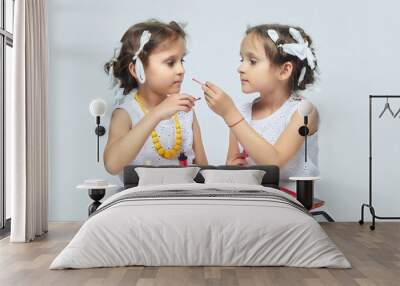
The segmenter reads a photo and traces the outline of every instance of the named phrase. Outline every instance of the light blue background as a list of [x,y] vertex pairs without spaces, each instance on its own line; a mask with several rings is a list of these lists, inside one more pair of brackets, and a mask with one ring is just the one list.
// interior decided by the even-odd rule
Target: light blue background
[[[116,178],[105,173],[102,162],[96,163],[96,138],[94,133],[95,121],[89,113],[88,106],[92,99],[100,97],[112,104],[113,92],[110,88],[110,81],[103,70],[104,63],[109,60],[123,33],[134,23],[152,18],[168,21],[173,20],[187,23],[189,55],[186,59],[186,75],[183,91],[197,95],[202,94],[198,86],[190,81],[192,76],[217,83],[239,103],[252,98],[241,93],[236,69],[239,63],[239,44],[247,26],[275,22],[302,26],[313,38],[321,72],[320,92],[308,92],[308,96],[318,108],[322,117],[320,132],[320,165],[322,180],[315,185],[318,196],[326,201],[328,210],[338,220],[349,221],[359,220],[360,204],[368,199],[368,94],[373,93],[400,93],[398,72],[400,43],[396,27],[400,27],[399,6],[396,1],[256,1],[252,0],[240,1],[121,1],[89,0],[83,1],[53,0],[48,2],[49,70],[49,166],[50,170],[49,217],[51,221],[67,221],[84,220],[87,216],[87,206],[90,202],[86,191],[77,191],[74,186],[89,178],[104,178],[117,183]],[[377,157],[374,180],[376,205],[379,215],[399,215],[400,192],[397,181],[399,150],[399,120],[383,119],[375,125]],[[228,130],[222,120],[209,111],[203,101],[196,108],[209,161],[213,164],[224,164],[227,147]],[[101,122],[108,128],[111,112],[110,108]],[[377,114],[383,108],[384,102],[377,102]],[[101,139],[101,154],[106,141],[106,136]],[[396,110],[400,107],[400,101],[392,103]]]

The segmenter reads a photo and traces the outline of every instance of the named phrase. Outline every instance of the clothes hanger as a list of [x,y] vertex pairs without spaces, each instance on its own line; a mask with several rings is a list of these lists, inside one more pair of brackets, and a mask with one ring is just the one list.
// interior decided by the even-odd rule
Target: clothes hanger
[[398,115],[399,113],[400,115],[400,107],[399,110],[395,113],[394,117],[396,118]]
[[[386,98],[386,102],[383,110],[379,116],[380,119],[386,111],[386,110],[390,110],[389,111],[394,118],[395,116],[393,112],[390,107],[389,103],[388,98]],[[398,111],[396,114],[397,116]]]

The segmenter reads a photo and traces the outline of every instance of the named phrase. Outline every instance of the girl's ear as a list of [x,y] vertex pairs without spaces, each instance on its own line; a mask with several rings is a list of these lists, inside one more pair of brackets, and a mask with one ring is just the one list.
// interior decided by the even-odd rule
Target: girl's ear
[[131,62],[130,64],[129,62],[128,70],[129,68],[129,72],[133,78],[137,81],[138,81],[137,78],[137,77],[135,69],[135,65]]
[[290,77],[293,71],[293,64],[289,61],[287,62],[285,62],[282,66],[281,64],[279,75],[279,79],[282,80],[288,80]]

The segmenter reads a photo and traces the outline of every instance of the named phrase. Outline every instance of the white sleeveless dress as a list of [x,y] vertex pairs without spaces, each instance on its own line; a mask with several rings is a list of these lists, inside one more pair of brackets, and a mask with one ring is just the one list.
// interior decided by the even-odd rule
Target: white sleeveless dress
[[[279,109],[267,117],[259,120],[252,120],[252,106],[255,101],[246,103],[239,107],[239,109],[245,119],[255,131],[271,144],[274,144],[290,122],[292,115],[296,112],[301,99],[302,98],[294,94],[289,97]],[[280,185],[293,190],[295,189],[295,183],[289,180],[289,177],[294,176],[319,176],[318,157],[318,132],[316,132],[312,135],[307,137],[307,168],[304,164],[305,157],[304,152],[304,143],[295,155],[288,162],[285,166],[280,169]],[[256,164],[252,158],[248,157],[247,160],[250,166]],[[239,142],[240,152],[243,152],[243,148]]]
[[[145,143],[135,158],[129,165],[140,165],[149,164],[157,166],[160,165],[180,165],[177,157],[169,159],[165,159],[158,154],[149,135]],[[188,164],[192,164],[195,156],[193,149],[193,132],[192,128],[193,118],[193,111],[187,112],[178,112],[177,114],[181,125],[182,143],[181,152],[184,152],[187,157]],[[155,129],[159,137],[162,146],[167,149],[171,149],[175,144],[175,123],[172,117],[169,119],[160,121]],[[136,100],[134,100],[132,94],[128,94],[133,99],[126,99],[123,103],[114,105],[114,109],[124,109],[129,115],[133,124],[137,124],[145,115],[142,111]],[[119,175],[121,179],[122,174]]]

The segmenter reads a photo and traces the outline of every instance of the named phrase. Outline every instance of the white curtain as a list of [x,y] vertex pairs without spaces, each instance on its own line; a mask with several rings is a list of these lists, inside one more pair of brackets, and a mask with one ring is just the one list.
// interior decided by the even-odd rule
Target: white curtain
[[27,242],[32,240],[46,232],[48,228],[48,161],[47,154],[48,148],[47,129],[48,67],[47,28],[46,0],[20,0],[15,2],[14,35],[14,48],[13,91],[10,98],[6,98],[9,108],[6,114],[6,147],[7,153],[6,162],[7,166],[6,179],[11,192],[11,242]]

